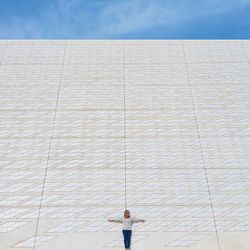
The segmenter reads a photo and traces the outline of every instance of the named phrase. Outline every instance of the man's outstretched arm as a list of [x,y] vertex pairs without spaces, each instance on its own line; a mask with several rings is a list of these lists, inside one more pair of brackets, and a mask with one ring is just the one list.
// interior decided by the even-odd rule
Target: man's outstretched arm
[[120,223],[122,223],[122,220],[118,219],[108,219],[109,222]]
[[139,222],[143,223],[146,221],[143,219],[132,219],[132,223],[141,223]]

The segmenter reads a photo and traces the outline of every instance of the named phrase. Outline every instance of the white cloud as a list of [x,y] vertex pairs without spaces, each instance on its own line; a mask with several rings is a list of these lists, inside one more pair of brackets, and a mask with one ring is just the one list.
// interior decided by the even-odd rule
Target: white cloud
[[245,6],[250,4],[250,0],[180,0],[101,0],[94,0],[90,1],[84,0],[58,0],[55,2],[51,2],[45,9],[41,10],[40,16],[36,18],[15,17],[8,20],[4,23],[0,23],[0,37],[18,38],[21,37],[26,38],[30,37],[37,38],[68,38],[66,37],[80,38],[113,37],[129,33],[146,30],[155,27],[163,26],[167,28],[171,28],[186,22],[192,20],[208,15],[212,15],[226,12],[239,7]]
[[232,9],[238,6],[249,4],[250,0],[227,0],[229,1],[221,0],[209,0],[205,1],[197,0],[175,1],[149,0],[146,1],[142,0],[129,0],[124,3],[118,2],[120,3],[111,4],[104,9],[101,14],[101,20],[99,30],[101,33],[108,34],[120,34],[127,33],[150,28],[160,26],[173,27],[182,23],[205,16],[223,13]]

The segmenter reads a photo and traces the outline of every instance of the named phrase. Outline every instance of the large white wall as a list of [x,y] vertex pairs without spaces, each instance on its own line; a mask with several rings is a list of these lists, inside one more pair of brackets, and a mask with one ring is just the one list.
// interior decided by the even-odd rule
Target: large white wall
[[250,242],[250,80],[250,41],[0,41],[0,249],[39,250],[83,250],[122,249],[121,225],[109,224],[107,218],[121,217],[126,203],[133,215],[145,219],[146,223],[133,226],[133,250],[249,250]]

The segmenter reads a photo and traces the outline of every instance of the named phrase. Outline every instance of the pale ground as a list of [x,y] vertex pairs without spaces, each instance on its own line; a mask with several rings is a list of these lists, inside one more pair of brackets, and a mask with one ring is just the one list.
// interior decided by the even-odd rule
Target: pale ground
[[134,225],[132,250],[250,250],[250,46],[250,41],[0,41],[0,236],[0,250],[35,250],[123,250],[120,225],[107,223],[107,218],[121,217],[125,204],[125,198],[133,216],[147,220],[144,224]]

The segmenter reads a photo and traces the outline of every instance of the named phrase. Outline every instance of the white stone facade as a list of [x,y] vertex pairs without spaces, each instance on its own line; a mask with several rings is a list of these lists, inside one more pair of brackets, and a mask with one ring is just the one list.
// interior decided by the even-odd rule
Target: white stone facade
[[108,223],[107,218],[121,217],[126,203],[132,214],[147,221],[143,224],[136,224],[133,229],[133,250],[250,250],[250,41],[69,41],[0,41],[0,250],[84,250],[123,249],[120,225]]

